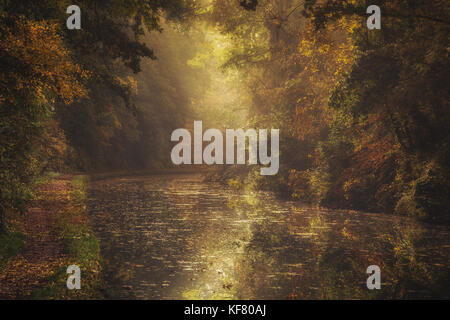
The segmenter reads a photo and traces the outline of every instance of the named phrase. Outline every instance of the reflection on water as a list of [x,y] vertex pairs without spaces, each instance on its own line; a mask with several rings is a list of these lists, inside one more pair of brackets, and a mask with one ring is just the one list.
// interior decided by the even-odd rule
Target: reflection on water
[[[448,264],[450,253],[449,228],[423,224],[405,218],[383,215],[307,208],[298,203],[279,200],[271,193],[240,193],[216,183],[204,182],[199,174],[114,178],[92,182],[89,189],[89,211],[99,237],[105,264],[106,293],[108,298],[136,299],[297,299],[406,298],[450,298],[450,275]],[[381,267],[382,289],[370,291],[366,286],[366,268],[373,263]]]

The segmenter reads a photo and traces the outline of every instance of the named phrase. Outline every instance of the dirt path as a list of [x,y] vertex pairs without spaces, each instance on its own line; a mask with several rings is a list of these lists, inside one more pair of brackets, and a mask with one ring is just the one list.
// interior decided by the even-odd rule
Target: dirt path
[[68,193],[71,189],[70,184],[70,176],[65,175],[57,178],[50,182],[40,186],[37,192],[38,198],[34,206],[25,215],[18,217],[18,222],[23,231],[26,236],[26,243],[21,253],[14,257],[0,273],[0,299],[26,299],[36,290],[44,286],[46,279],[53,274],[56,269],[61,263],[65,256],[63,252],[61,243],[58,241],[56,229],[57,217],[69,203]]

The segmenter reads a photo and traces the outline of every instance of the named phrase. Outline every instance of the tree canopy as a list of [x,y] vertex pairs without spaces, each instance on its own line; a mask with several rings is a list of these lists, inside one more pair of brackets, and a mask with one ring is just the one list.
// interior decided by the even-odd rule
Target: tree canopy
[[450,115],[447,73],[449,69],[449,7],[445,0],[372,1],[382,9],[382,29],[367,30],[367,1],[263,0],[258,1],[186,0],[154,1],[78,1],[82,14],[82,29],[70,30],[65,27],[70,0],[30,1],[0,1],[0,136],[0,217],[11,211],[24,211],[32,196],[31,187],[34,177],[44,171],[88,171],[170,167],[170,131],[188,125],[196,119],[218,128],[236,127],[279,128],[281,133],[281,170],[277,176],[262,178],[249,169],[238,176],[248,184],[279,191],[287,196],[325,206],[405,214],[448,221],[449,193],[449,125]]

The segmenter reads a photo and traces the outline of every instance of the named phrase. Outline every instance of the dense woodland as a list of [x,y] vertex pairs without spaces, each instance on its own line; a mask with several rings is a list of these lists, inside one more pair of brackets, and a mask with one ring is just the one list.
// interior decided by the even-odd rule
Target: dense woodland
[[[25,211],[33,197],[33,181],[45,171],[82,172],[136,169],[156,170],[170,166],[170,133],[176,128],[190,125],[197,119],[217,128],[233,127],[280,128],[280,172],[275,177],[260,177],[256,168],[249,167],[245,172],[227,168],[221,175],[242,185],[275,190],[286,196],[323,206],[410,215],[448,223],[450,202],[450,115],[449,96],[450,8],[445,0],[338,1],[294,0],[225,1],[221,0],[150,0],[76,1],[82,11],[82,30],[68,30],[66,8],[73,2],[64,0],[28,1],[1,0],[0,8],[0,224],[5,229],[4,214]],[[368,30],[366,9],[369,4],[378,4],[382,10],[382,30]]]

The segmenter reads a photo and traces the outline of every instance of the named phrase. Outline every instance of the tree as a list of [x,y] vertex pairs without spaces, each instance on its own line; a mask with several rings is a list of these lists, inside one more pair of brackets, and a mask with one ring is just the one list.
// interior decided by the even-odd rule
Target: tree
[[[26,1],[1,1],[0,6],[1,13],[0,28],[1,32],[0,63],[2,70],[0,89],[1,114],[0,121],[0,161],[1,223],[4,228],[4,215],[10,211],[24,211],[31,198],[31,186],[33,177],[52,162],[43,152],[52,148],[41,136],[52,137],[55,145],[68,143],[74,147],[71,165],[82,169],[91,168],[98,158],[113,159],[113,153],[121,164],[131,157],[130,151],[139,133],[137,116],[138,112],[132,101],[134,80],[128,77],[130,72],[136,73],[140,71],[141,58],[156,59],[154,53],[142,40],[145,31],[161,31],[160,18],[164,12],[168,19],[186,19],[191,12],[194,2],[182,0],[160,1],[82,1],[77,3],[82,11],[82,30],[65,29],[66,9],[71,2],[53,0],[42,2]],[[116,164],[105,161],[99,163],[104,166]]]
[[68,105],[77,98],[86,95],[80,80],[89,76],[79,65],[73,63],[61,37],[57,32],[57,25],[44,22],[31,21],[22,16],[10,17],[3,15],[0,18],[1,37],[0,46],[0,65],[2,72],[0,80],[0,224],[4,232],[5,228],[4,218],[7,212],[18,210],[22,212],[26,209],[26,205],[31,196],[30,183],[39,166],[36,162],[35,145],[39,136],[42,132],[57,100]]

